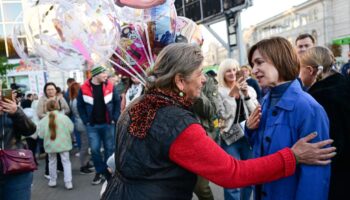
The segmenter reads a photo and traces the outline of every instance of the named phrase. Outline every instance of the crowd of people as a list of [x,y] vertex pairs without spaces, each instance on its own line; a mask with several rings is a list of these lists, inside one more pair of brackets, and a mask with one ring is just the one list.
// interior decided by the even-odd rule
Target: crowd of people
[[[57,171],[63,171],[65,188],[69,190],[74,189],[74,180],[70,158],[71,151],[76,143],[79,150],[80,174],[96,173],[90,184],[98,185],[105,181],[106,188],[101,194],[101,199],[191,199],[194,193],[200,200],[215,199],[208,182],[224,187],[224,200],[277,199],[345,199],[350,166],[346,160],[350,153],[348,134],[350,130],[349,119],[350,107],[348,103],[350,95],[349,66],[345,65],[341,71],[336,68],[334,55],[327,47],[315,46],[316,41],[310,34],[302,34],[296,39],[294,47],[286,38],[276,37],[262,40],[251,47],[248,54],[249,65],[240,66],[235,59],[222,60],[217,72],[203,72],[203,55],[198,45],[180,43],[168,45],[158,55],[153,69],[148,73],[146,86],[135,78],[125,78],[116,83],[109,78],[106,68],[98,66],[91,69],[91,78],[80,84],[70,77],[67,81],[67,90],[63,91],[52,82],[45,83],[42,97],[28,92],[23,100],[18,99],[14,89],[12,100],[1,98],[0,108],[3,149],[27,148],[32,151],[35,159],[40,152],[46,153],[44,175],[48,180],[48,187],[56,187]],[[0,173],[0,199],[30,199],[30,189],[33,178],[32,172],[8,175]]]

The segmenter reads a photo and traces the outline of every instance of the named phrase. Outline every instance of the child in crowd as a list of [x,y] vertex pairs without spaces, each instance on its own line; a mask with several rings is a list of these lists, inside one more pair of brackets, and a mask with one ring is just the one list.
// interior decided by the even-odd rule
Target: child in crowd
[[49,100],[47,103],[47,110],[49,113],[44,118],[40,120],[39,125],[39,137],[44,139],[44,148],[49,157],[49,171],[50,179],[48,183],[49,187],[55,187],[57,183],[56,184],[57,174],[57,158],[56,154],[59,153],[61,158],[64,170],[64,178],[65,186],[67,190],[73,189],[72,180],[72,171],[71,164],[69,156],[69,152],[72,148],[72,144],[71,135],[73,131],[74,126],[70,119],[64,114],[59,111],[59,106],[57,100]]

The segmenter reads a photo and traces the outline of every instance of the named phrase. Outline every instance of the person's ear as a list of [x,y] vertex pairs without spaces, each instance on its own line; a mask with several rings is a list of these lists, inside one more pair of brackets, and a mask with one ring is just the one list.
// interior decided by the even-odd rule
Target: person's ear
[[175,84],[180,91],[183,91],[185,87],[185,81],[183,77],[179,74],[176,74],[175,77]]
[[309,75],[314,76],[316,75],[318,70],[316,70],[318,69],[311,66],[307,66],[307,67],[309,74]]

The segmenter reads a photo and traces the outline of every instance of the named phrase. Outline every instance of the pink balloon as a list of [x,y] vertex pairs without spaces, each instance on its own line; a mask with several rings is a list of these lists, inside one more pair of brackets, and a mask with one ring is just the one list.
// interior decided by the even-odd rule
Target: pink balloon
[[[147,69],[150,65],[147,58],[148,51],[145,45],[147,45],[144,31],[142,27],[137,25],[129,24],[130,25],[123,26],[121,32],[121,38],[119,42],[121,49],[117,47],[116,52],[117,53],[133,67],[139,74],[143,70]],[[113,56],[113,60],[125,68],[132,73],[135,73],[127,68],[125,63],[116,56]],[[129,76],[130,75],[116,67],[115,68],[117,72],[123,75]]]
[[119,6],[126,6],[134,8],[143,9],[150,8],[159,5],[163,4],[166,1],[164,0],[115,0],[115,3]]
[[76,39],[72,41],[72,44],[76,49],[77,50],[80,52],[87,61],[92,63],[93,62],[91,58],[89,53],[84,44],[81,40],[77,39]]

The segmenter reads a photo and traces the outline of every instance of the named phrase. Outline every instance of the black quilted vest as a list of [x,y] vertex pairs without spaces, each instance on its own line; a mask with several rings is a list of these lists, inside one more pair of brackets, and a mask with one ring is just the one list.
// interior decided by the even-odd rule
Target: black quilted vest
[[155,118],[147,135],[144,139],[140,139],[131,135],[127,132],[127,128],[130,123],[128,112],[124,112],[118,122],[117,129],[117,142],[115,154],[116,166],[116,174],[109,183],[102,199],[139,200],[165,200],[174,199],[189,200],[192,198],[192,194],[196,180],[196,175],[184,169],[169,159],[169,149],[171,145],[181,132],[190,125],[198,122],[192,113],[184,109],[174,106],[168,106],[158,110]]

